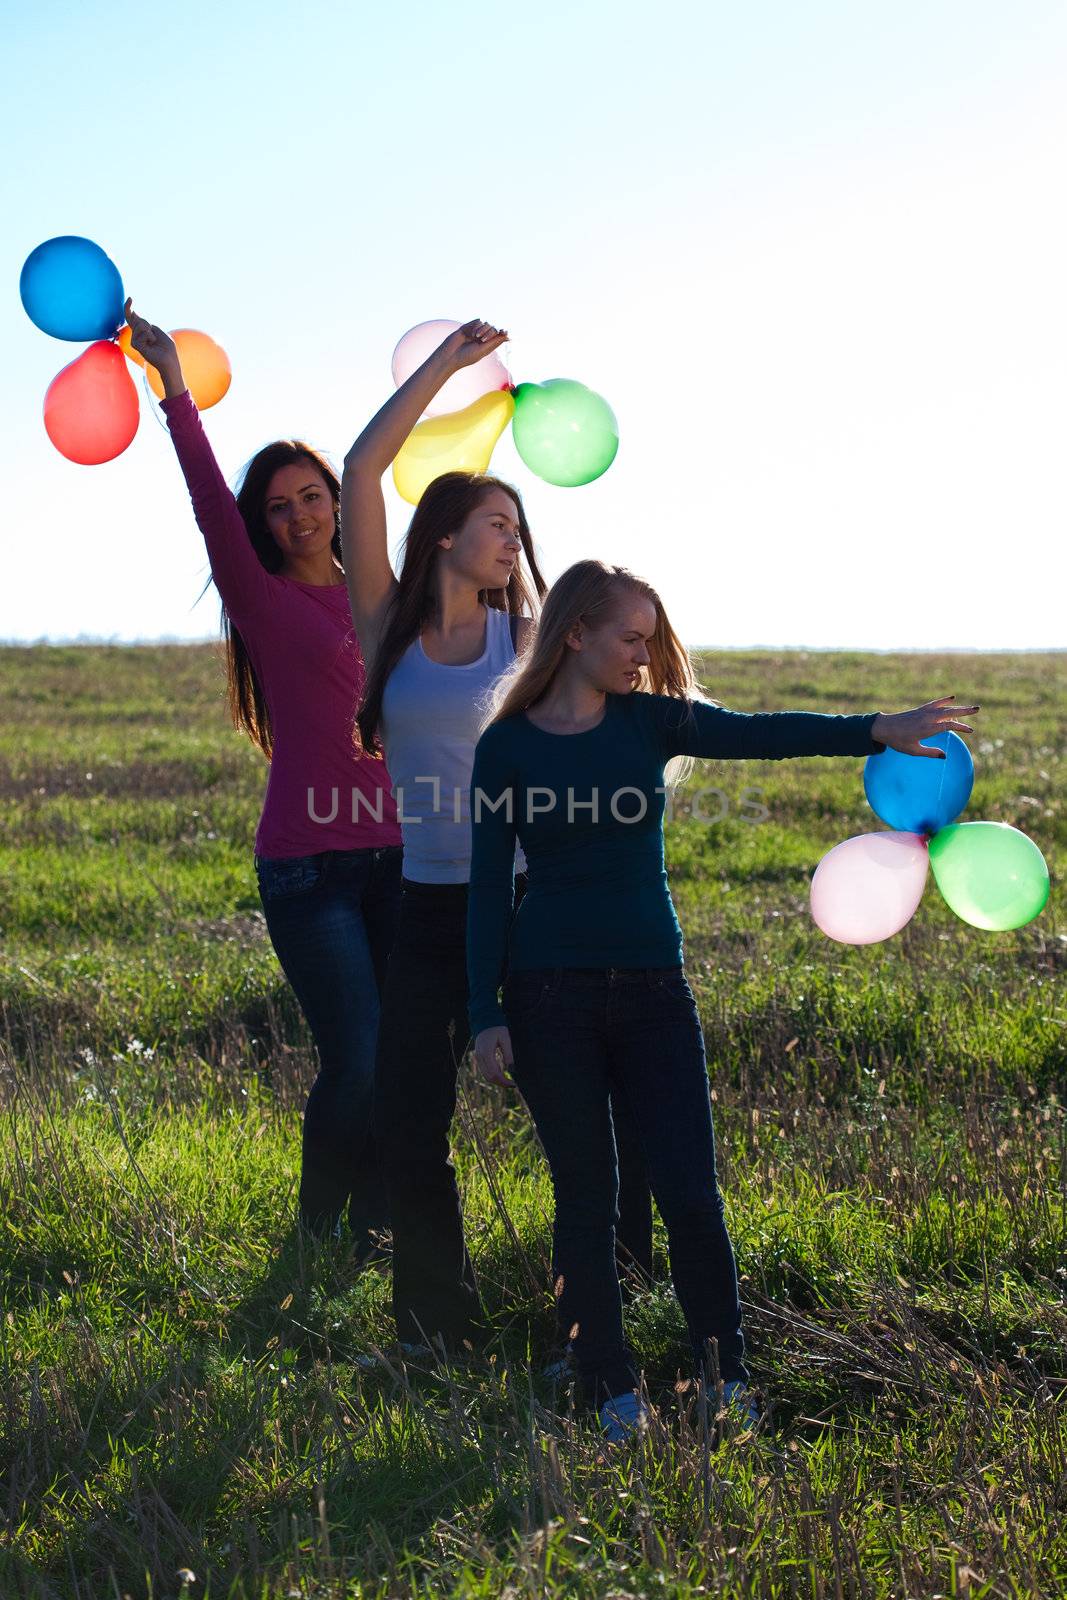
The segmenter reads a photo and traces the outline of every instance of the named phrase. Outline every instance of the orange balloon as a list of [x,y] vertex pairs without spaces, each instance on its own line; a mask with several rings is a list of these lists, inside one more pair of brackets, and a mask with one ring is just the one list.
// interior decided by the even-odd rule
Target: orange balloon
[[139,403],[136,389],[118,345],[108,340],[95,342],[53,379],[44,398],[44,422],[49,438],[62,455],[72,462],[88,465],[101,464],[121,454],[132,441],[139,423]]
[[117,344],[127,359],[143,368],[145,364],[144,358],[132,347],[131,341],[132,335],[132,329],[127,323],[120,331],[117,337]]
[[[178,352],[185,381],[198,410],[208,409],[223,398],[231,383],[232,371],[227,353],[208,335],[196,329],[177,329],[169,331]],[[163,383],[154,367],[146,364],[148,382],[154,394],[161,400],[164,396]]]

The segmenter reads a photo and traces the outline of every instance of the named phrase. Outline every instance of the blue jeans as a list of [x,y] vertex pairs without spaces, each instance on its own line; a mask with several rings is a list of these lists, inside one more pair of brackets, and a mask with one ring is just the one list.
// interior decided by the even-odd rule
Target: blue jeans
[[563,1325],[578,1326],[573,1350],[585,1399],[595,1405],[636,1385],[639,1373],[625,1341],[614,1237],[618,1176],[610,1103],[613,1093],[624,1096],[634,1117],[653,1193],[667,1230],[672,1275],[698,1366],[707,1361],[716,1340],[718,1369],[724,1380],[747,1379],[736,1270],[716,1174],[714,1134],[703,1040],[695,1000],[681,967],[661,969],[542,969],[509,973],[502,996],[515,1059],[512,1076],[529,1107],[550,1166],[555,1194],[553,1270],[562,1287],[560,1310]]
[[299,1213],[305,1225],[318,1234],[332,1232],[345,1210],[358,1247],[365,1253],[373,1246],[369,1231],[389,1227],[387,1200],[372,1117],[375,1058],[381,995],[398,920],[402,853],[400,845],[284,858],[255,858],[260,897],[271,942],[310,1028],[319,1056],[319,1070],[309,1094],[304,1113]]

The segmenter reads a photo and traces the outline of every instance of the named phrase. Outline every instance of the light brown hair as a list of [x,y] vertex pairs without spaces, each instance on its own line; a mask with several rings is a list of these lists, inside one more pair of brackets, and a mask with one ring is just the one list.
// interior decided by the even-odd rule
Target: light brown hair
[[481,590],[479,600],[491,608],[536,618],[538,603],[548,587],[537,565],[528,523],[519,493],[505,481],[483,474],[449,472],[432,481],[421,497],[404,540],[402,564],[383,634],[356,719],[356,740],[365,752],[379,754],[378,731],[386,682],[406,650],[434,618],[436,603],[435,571],[441,539],[456,533],[492,490],[501,490],[515,502],[522,547],[529,579],[520,560],[515,566],[505,587]]

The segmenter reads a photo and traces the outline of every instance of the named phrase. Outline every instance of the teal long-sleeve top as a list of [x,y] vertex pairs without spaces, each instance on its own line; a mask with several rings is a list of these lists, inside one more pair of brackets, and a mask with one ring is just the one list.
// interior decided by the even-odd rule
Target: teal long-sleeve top
[[[471,784],[472,852],[468,907],[467,950],[471,1033],[506,1022],[497,996],[502,971],[552,967],[616,968],[673,966],[682,963],[683,940],[668,885],[664,858],[665,762],[678,755],[717,759],[781,759],[805,756],[867,756],[885,747],[870,737],[876,714],[848,715],[787,712],[749,714],[679,698],[636,692],[626,695],[608,694],[602,722],[579,734],[555,734],[538,728],[522,713],[489,726],[477,744]],[[514,855],[517,836],[527,857],[529,886],[512,924]]]

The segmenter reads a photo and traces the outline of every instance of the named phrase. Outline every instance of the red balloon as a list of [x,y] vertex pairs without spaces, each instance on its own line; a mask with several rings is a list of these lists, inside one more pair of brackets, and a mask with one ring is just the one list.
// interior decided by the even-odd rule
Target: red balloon
[[50,440],[62,455],[74,463],[89,465],[105,463],[121,454],[133,440],[139,423],[139,404],[136,388],[130,376],[125,358],[116,344],[107,340],[92,343],[81,355],[59,372],[47,389],[44,401],[44,424]]

